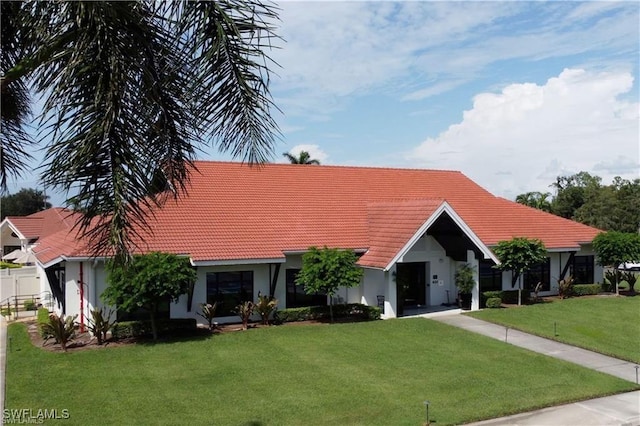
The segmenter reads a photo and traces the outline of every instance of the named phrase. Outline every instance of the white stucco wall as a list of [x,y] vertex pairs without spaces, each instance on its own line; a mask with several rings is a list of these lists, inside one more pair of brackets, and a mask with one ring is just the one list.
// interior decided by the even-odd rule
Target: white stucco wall
[[[269,264],[254,264],[252,265],[209,266],[197,268],[197,279],[194,289],[191,312],[187,311],[187,295],[181,296],[177,302],[170,305],[170,314],[171,318],[195,318],[199,324],[205,325],[206,321],[197,314],[200,310],[200,303],[206,303],[206,277],[207,273],[216,272],[253,271],[253,293],[252,300],[256,301],[259,292],[264,295],[269,295]],[[239,316],[231,316],[219,317],[215,320],[219,323],[239,322]],[[254,314],[252,320],[258,320],[260,315]],[[284,302],[283,302],[278,304],[281,308]],[[280,274],[283,274],[283,269],[281,268]]]
[[398,263],[419,262],[428,262],[427,291],[427,304],[430,306],[436,306],[447,302],[447,289],[449,292],[449,304],[455,301],[457,293],[454,280],[455,266],[452,261],[447,255],[443,247],[431,236],[425,235],[417,241],[415,245],[400,259]]

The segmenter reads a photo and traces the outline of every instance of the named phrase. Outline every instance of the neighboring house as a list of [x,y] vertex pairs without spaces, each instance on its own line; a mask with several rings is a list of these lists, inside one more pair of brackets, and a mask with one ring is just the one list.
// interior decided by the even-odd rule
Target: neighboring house
[[[557,280],[571,273],[581,282],[596,282],[602,277],[602,269],[595,264],[591,243],[599,230],[494,196],[459,172],[430,170],[271,164],[250,167],[239,163],[219,162],[196,162],[186,195],[176,200],[171,199],[155,211],[148,231],[141,231],[142,239],[137,242],[140,252],[163,251],[188,256],[197,270],[198,279],[192,294],[167,307],[167,314],[174,318],[195,317],[199,302],[227,301],[219,308],[220,322],[237,320],[231,312],[234,302],[244,298],[255,300],[259,292],[277,297],[280,308],[326,303],[326,296],[306,295],[301,287],[295,284],[296,273],[302,266],[302,254],[311,246],[326,246],[354,250],[359,256],[358,265],[365,270],[360,287],[341,290],[339,297],[344,301],[380,305],[386,318],[396,317],[403,308],[431,306],[454,302],[457,295],[453,275],[460,264],[469,263],[475,268],[478,285],[474,288],[472,309],[479,309],[479,292],[489,290],[512,289],[511,273],[501,273],[492,267],[497,261],[491,249],[499,241],[519,237],[540,238],[548,249],[548,260],[524,275],[524,286],[531,288],[541,280],[545,286],[542,295],[557,293]],[[13,233],[28,240],[51,290],[59,302],[58,309],[68,314],[80,313],[81,320],[93,306],[101,306],[100,295],[106,286],[105,260],[92,258],[90,248],[73,232],[74,215],[67,217],[60,209],[49,209],[56,212],[63,223],[37,233],[22,231],[35,215],[24,218],[24,226],[15,218],[8,218],[1,225],[11,227]],[[403,283],[403,291],[398,292],[396,280]],[[7,242],[2,245],[18,245],[17,240]]]
[[[2,245],[2,256],[14,253],[13,259],[17,263],[21,263],[25,265],[33,265],[30,258],[34,248],[40,240],[59,232],[69,233],[78,216],[62,208],[52,208],[23,217],[19,216],[8,216],[0,224],[0,241]],[[36,296],[44,304],[50,306],[49,300],[53,295],[51,291],[49,282],[39,261],[37,265],[15,269],[7,269],[0,272],[0,302],[6,302],[7,298],[17,296]],[[21,258],[30,260],[22,262],[16,254],[22,252]]]

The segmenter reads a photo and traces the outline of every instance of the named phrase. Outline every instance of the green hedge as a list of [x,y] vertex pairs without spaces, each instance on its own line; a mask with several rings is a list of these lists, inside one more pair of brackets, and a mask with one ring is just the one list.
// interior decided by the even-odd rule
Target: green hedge
[[485,291],[481,293],[480,302],[480,308],[488,307],[486,305],[486,304],[489,299],[494,298],[498,298],[502,300],[503,295],[503,291]]
[[[518,304],[518,289],[515,290],[506,290],[502,292],[502,299],[503,303],[510,304]],[[521,304],[525,304],[529,303],[530,299],[530,291],[523,288],[521,298]]]
[[[293,322],[311,320],[329,319],[330,315],[329,306],[310,306],[312,307],[290,308],[276,311],[274,318],[276,323]],[[376,306],[369,306],[362,304],[339,304],[333,306],[333,311],[334,319],[353,317],[368,320],[377,320],[381,318],[382,309]]]
[[37,310],[37,318],[38,330],[40,334],[43,339],[50,337],[47,333],[45,333],[42,327],[43,324],[45,324],[49,323],[49,317],[50,311],[46,308],[42,307]]
[[487,299],[486,306],[488,308],[500,308],[501,306],[502,301],[501,299],[496,297],[492,297],[492,298]]
[[577,296],[592,295],[596,295],[600,293],[603,287],[599,284],[575,284],[573,287],[573,295]]
[[[113,339],[120,339],[125,338],[151,336],[152,332],[150,321],[126,321],[122,322],[118,322],[112,327],[111,331]],[[158,335],[170,335],[195,333],[197,330],[197,321],[193,318],[188,318],[184,319],[157,320]]]

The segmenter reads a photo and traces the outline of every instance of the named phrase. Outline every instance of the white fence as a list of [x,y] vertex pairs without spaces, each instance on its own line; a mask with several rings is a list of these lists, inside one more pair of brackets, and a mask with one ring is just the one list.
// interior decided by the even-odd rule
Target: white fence
[[30,266],[13,269],[4,269],[0,270],[0,301],[16,296],[40,294],[40,278],[36,266]]

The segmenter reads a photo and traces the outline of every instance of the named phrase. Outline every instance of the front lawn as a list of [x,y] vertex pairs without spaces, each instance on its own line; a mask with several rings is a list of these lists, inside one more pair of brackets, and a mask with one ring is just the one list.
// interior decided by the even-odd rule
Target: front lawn
[[425,421],[424,400],[430,400],[430,419],[439,425],[456,424],[636,389],[632,383],[430,320],[419,318],[347,324],[271,327],[171,343],[143,344],[66,353],[54,353],[32,346],[23,324],[10,324],[11,347],[7,359],[7,390],[6,409],[67,409],[71,418],[55,424],[128,424],[307,425],[369,424],[418,425]]
[[[526,306],[503,309],[488,309],[468,314],[476,318],[504,325],[541,336],[578,346],[629,361],[640,363],[640,297],[608,297],[584,297],[559,300]],[[557,327],[554,332],[554,322]]]

